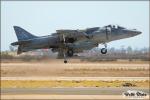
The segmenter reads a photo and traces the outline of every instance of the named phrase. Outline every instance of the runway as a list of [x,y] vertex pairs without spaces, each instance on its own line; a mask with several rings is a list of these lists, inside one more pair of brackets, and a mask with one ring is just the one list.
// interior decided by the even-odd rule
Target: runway
[[[110,99],[115,99],[113,100],[120,99],[130,99],[132,98],[125,97],[123,96],[123,92],[125,92],[129,90],[133,90],[145,92],[147,94],[149,94],[149,89],[147,88],[39,88],[33,89],[15,88],[10,88],[4,89],[4,87],[1,91],[1,99],[23,99],[47,99],[52,100],[56,99],[63,100],[84,100],[89,100]],[[145,96],[147,97],[143,97],[143,99],[149,100],[149,95]],[[137,98],[133,99],[136,100],[136,99]]]
[[42,94],[57,95],[122,95],[122,93],[128,91],[126,90],[131,90],[142,91],[148,94],[149,94],[149,89],[147,88],[139,88],[133,87],[135,88],[131,87],[133,88],[130,87],[126,88],[116,88],[118,87],[112,88],[113,87],[107,88],[90,88],[86,87],[88,88],[3,88],[1,89],[1,93],[6,95],[7,94],[13,94],[13,95],[17,94],[21,95],[22,94]]

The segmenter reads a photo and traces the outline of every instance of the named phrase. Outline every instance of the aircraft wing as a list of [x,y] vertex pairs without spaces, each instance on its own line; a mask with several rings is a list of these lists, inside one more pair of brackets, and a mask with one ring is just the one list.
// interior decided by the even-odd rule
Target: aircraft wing
[[57,33],[61,38],[63,35],[67,38],[73,38],[77,40],[80,40],[82,38],[88,38],[88,36],[85,32],[84,30],[56,30]]
[[32,40],[21,40],[23,41],[19,41],[11,43],[12,46],[19,45],[24,45],[32,42],[30,41]]

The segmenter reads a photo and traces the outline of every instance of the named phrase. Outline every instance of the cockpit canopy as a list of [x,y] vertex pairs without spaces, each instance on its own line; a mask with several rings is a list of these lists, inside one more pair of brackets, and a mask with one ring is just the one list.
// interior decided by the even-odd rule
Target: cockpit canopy
[[109,27],[113,29],[126,29],[124,27],[117,25],[108,25],[105,27]]

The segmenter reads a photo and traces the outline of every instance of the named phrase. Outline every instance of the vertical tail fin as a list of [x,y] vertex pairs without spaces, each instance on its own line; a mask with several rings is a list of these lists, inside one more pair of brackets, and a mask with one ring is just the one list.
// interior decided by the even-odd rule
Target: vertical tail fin
[[36,36],[35,36],[25,30],[20,27],[16,26],[14,26],[14,28],[16,35],[18,39],[18,41],[32,39],[38,37]]

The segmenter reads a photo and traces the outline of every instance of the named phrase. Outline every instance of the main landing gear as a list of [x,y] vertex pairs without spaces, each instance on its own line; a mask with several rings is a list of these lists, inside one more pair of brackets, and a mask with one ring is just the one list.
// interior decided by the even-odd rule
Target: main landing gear
[[107,44],[104,44],[105,48],[102,48],[101,51],[102,54],[106,54],[107,52]]
[[64,51],[64,63],[67,63],[67,57],[72,57],[74,53],[72,49],[68,49],[66,53],[66,51]]
[[64,34],[63,35],[63,45],[64,43],[63,49],[64,61],[64,63],[67,63],[67,57],[72,57],[74,53],[73,50],[73,49],[68,48],[66,42],[66,40]]

